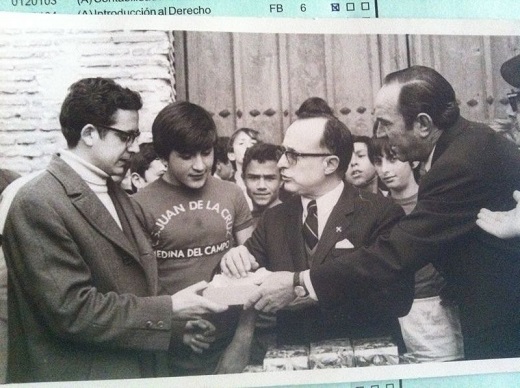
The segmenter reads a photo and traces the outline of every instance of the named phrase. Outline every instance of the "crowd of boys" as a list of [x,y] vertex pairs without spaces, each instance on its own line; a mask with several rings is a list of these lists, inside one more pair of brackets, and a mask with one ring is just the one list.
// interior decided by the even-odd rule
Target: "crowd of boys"
[[[0,210],[6,216],[2,244],[9,271],[8,382],[48,381],[238,373],[251,361],[259,362],[270,344],[301,344],[333,338],[359,338],[392,336],[401,353],[412,353],[419,362],[520,356],[520,262],[520,242],[517,231],[520,195],[514,190],[520,190],[520,153],[514,145],[485,126],[462,119],[450,84],[432,68],[416,66],[388,75],[376,99],[374,138],[352,135],[322,98],[307,99],[297,111],[297,119],[286,129],[282,145],[263,143],[260,130],[240,128],[228,138],[218,138],[215,122],[204,108],[189,102],[173,102],[160,111],[152,125],[152,142],[138,145],[140,95],[105,78],[84,78],[71,86],[60,113],[60,122],[68,147],[53,158],[46,171],[27,181]],[[201,292],[219,271],[231,277],[243,277],[262,266],[268,274],[244,306],[224,306],[202,297]],[[133,194],[129,196],[116,184],[129,168]]]

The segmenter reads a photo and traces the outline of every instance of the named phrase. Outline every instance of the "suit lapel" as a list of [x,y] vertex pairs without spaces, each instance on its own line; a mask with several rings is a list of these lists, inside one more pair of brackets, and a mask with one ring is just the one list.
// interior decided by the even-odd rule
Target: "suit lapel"
[[139,256],[132,244],[128,239],[111,215],[96,195],[73,169],[58,157],[54,157],[49,166],[48,170],[63,186],[72,203],[89,224],[103,236],[115,245],[119,247],[135,260],[139,263]]
[[354,210],[354,202],[353,197],[356,191],[346,184],[345,187],[337,203],[333,209],[326,224],[313,256],[312,257],[312,261],[313,265],[319,264],[323,263],[328,254],[338,241],[340,241],[345,238],[349,227],[351,227],[350,222],[350,216]]
[[285,230],[286,238],[295,270],[304,270],[308,268],[306,259],[307,255],[305,250],[303,237],[301,229],[302,227],[302,209],[300,197],[297,196],[291,199],[288,207],[287,222],[285,222]]
[[454,126],[448,129],[444,130],[436,144],[434,153],[432,159],[432,166],[436,160],[440,157],[453,141],[468,125],[468,121],[461,117],[460,117],[454,125]]

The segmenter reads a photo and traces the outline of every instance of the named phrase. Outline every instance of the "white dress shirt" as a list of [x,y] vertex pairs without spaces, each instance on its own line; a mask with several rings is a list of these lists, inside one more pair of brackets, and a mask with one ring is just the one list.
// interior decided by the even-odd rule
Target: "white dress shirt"
[[[320,238],[325,226],[332,211],[332,210],[337,203],[343,191],[344,187],[343,181],[339,181],[341,182],[332,190],[327,193],[316,199],[317,208],[318,228],[318,239]],[[308,213],[307,208],[308,205],[311,200],[310,198],[301,197],[302,207],[303,205],[302,224],[305,222]]]
[[428,172],[431,168],[433,156],[436,148],[436,145],[435,145],[432,150],[426,162],[425,163],[424,168],[425,172]]

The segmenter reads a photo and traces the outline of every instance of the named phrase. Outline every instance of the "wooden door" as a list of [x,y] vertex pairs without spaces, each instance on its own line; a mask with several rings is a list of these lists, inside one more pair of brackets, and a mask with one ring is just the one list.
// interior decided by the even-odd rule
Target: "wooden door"
[[410,65],[421,64],[435,68],[451,82],[457,93],[463,115],[469,119],[488,122],[495,117],[504,117],[507,104],[506,93],[510,89],[500,76],[500,65],[520,50],[520,37],[388,35],[353,35],[225,33],[187,32],[176,34],[177,49],[180,59],[176,64],[179,99],[187,99],[203,106],[213,113],[220,135],[229,135],[242,126],[260,130],[264,141],[279,143],[283,137],[283,132],[296,117],[295,112],[306,98],[316,96],[325,99],[340,119],[356,134],[372,135],[373,100],[386,74]]

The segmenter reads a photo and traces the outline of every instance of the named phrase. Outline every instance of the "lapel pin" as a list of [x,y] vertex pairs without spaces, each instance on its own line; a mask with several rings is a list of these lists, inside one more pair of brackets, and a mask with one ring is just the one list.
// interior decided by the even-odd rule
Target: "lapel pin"
[[336,228],[336,232],[338,233],[342,232],[342,227],[341,226],[337,226]]

